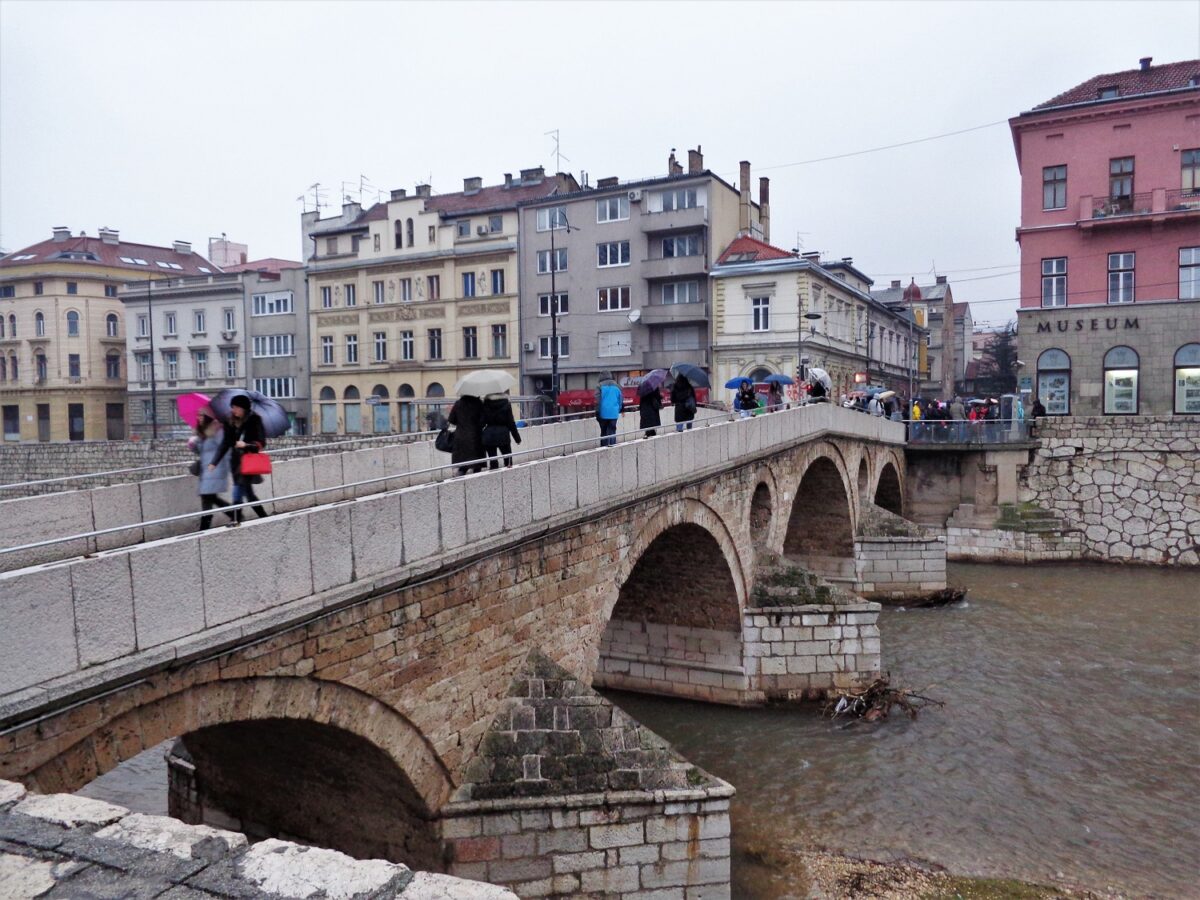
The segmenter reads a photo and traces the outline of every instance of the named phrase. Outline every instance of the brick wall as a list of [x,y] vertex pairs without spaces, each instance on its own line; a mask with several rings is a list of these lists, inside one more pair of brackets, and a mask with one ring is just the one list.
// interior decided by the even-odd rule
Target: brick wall
[[873,537],[859,536],[855,542],[855,557],[858,579],[858,592],[866,598],[885,598],[895,600],[929,594],[946,588],[947,541],[944,535],[930,535],[918,537]]
[[746,611],[743,632],[745,644],[745,667],[751,689],[768,699],[784,701],[819,697],[832,690],[850,689],[872,679],[880,672],[880,648],[877,604],[866,602],[835,607],[812,605]]
[[947,557],[952,560],[965,560],[985,562],[1011,562],[1016,563],[1077,560],[1085,557],[1083,542],[1079,531],[1044,533],[1031,533],[1023,531],[961,527],[949,525],[946,530]]
[[682,697],[710,702],[740,704],[763,699],[751,696],[744,668],[742,639],[739,631],[721,630],[639,621],[627,621],[615,618],[608,622],[601,640],[600,655],[594,682],[597,686]]

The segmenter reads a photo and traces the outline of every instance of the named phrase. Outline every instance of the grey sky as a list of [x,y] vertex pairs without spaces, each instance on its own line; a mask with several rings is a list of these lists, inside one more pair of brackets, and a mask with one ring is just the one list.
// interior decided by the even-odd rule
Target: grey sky
[[299,257],[299,196],[314,181],[324,185],[330,214],[340,201],[341,183],[366,175],[383,190],[431,179],[436,191],[460,190],[464,175],[495,183],[503,173],[554,161],[548,130],[559,128],[569,171],[627,179],[665,173],[667,153],[702,144],[707,166],[733,180],[741,158],[772,180],[772,242],[791,249],[799,231],[805,248],[854,261],[878,282],[948,273],[958,300],[972,301],[976,319],[1001,324],[1013,314],[1017,294],[1018,176],[1008,126],[998,125],[935,141],[808,165],[786,165],[1003,121],[1096,74],[1135,67],[1141,55],[1163,62],[1200,57],[1200,2],[792,3],[340,3],[32,2],[0,0],[0,246],[13,250],[46,238],[55,224],[94,235],[100,225],[116,226],[128,240],[162,244],[185,238],[203,252],[208,237],[223,233],[250,245],[251,256]]

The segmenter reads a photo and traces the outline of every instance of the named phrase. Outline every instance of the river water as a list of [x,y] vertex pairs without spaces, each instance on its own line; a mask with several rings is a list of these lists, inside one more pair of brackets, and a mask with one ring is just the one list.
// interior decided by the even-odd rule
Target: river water
[[[676,746],[684,756],[737,786],[733,807],[734,897],[763,896],[766,875],[746,858],[751,847],[798,843],[886,861],[908,857],[927,860],[959,873],[1074,884],[1140,896],[1200,897],[1200,682],[1200,573],[1089,565],[1029,566],[951,565],[950,582],[970,589],[965,604],[934,610],[884,610],[880,622],[885,667],[898,684],[927,692],[947,705],[926,710],[915,723],[900,716],[872,725],[830,722],[804,709],[733,709],[631,694],[613,694],[613,699]],[[82,792],[147,812],[165,812],[166,768],[158,747],[92,783]]]

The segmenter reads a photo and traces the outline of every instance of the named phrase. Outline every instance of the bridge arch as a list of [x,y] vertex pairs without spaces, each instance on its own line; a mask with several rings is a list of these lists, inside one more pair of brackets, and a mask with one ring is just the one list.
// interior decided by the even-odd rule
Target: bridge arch
[[863,453],[860,458],[856,483],[858,500],[860,504],[865,503],[869,495],[870,479],[867,454]]
[[803,470],[794,493],[783,543],[783,552],[813,571],[826,576],[853,576],[854,538],[857,523],[850,478],[844,461],[835,448],[830,454],[818,448]]
[[887,510],[899,516],[903,516],[903,493],[899,474],[893,461],[889,459],[882,464],[877,478],[873,501],[875,505]]

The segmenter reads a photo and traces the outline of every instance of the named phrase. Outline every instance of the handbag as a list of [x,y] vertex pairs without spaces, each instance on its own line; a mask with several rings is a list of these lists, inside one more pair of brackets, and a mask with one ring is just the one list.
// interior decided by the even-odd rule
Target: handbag
[[240,471],[241,476],[259,476],[272,474],[272,461],[266,452],[244,453],[241,458]]
[[444,426],[439,432],[435,440],[435,447],[438,451],[446,453],[452,453],[454,449],[454,432]]
[[188,468],[189,474],[193,476],[199,476],[201,472],[201,464],[199,460],[192,461]]

